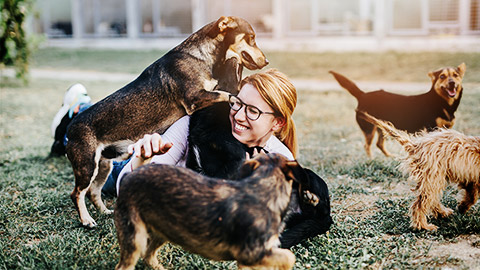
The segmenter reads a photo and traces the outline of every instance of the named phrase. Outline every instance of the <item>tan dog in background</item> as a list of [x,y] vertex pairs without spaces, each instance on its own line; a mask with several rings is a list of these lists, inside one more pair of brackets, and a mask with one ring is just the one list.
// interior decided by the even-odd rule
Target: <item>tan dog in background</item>
[[401,167],[405,173],[409,173],[409,179],[418,183],[415,189],[418,193],[417,198],[410,208],[411,226],[415,229],[435,230],[439,227],[427,222],[427,216],[431,214],[435,217],[446,217],[452,214],[453,210],[442,205],[441,200],[442,194],[448,183],[456,183],[460,189],[465,189],[463,200],[458,205],[458,211],[464,215],[478,200],[480,193],[480,136],[468,136],[454,130],[440,129],[429,133],[423,132],[416,135],[410,135],[393,127],[391,123],[379,120],[362,111],[357,111],[357,115],[381,129],[384,133],[389,134],[397,140],[404,148],[408,155],[402,160]]

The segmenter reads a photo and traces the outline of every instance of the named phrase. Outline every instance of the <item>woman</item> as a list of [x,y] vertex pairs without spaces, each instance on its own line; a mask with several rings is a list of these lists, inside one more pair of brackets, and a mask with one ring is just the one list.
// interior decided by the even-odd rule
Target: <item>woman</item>
[[[264,72],[253,74],[243,79],[240,84],[240,93],[236,96],[230,96],[230,119],[232,134],[235,139],[249,147],[259,147],[266,152],[279,153],[292,160],[296,158],[298,148],[295,127],[292,116],[297,100],[296,89],[284,74],[275,69],[270,69]],[[153,163],[170,164],[184,167],[187,154],[187,144],[189,120],[190,116],[184,116],[176,122],[162,135],[156,133],[146,135],[141,139],[128,147],[129,153],[134,155],[122,170],[116,182],[116,190],[119,190],[122,176],[144,164]],[[107,183],[104,189],[112,185]],[[109,178],[109,182],[116,179]]]

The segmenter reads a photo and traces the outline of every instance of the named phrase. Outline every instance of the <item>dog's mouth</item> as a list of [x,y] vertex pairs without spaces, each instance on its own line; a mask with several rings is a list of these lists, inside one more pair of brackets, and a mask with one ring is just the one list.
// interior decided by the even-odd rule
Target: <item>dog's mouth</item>
[[454,98],[456,96],[457,92],[457,87],[455,86],[451,87],[444,87],[444,89],[447,93],[449,97]]
[[255,70],[260,69],[269,64],[268,60],[263,56],[257,58],[257,61],[255,61],[253,57],[246,51],[243,51],[241,52],[242,62],[247,69],[251,70]]
[[259,67],[253,59],[247,52],[243,51],[242,50],[241,55],[242,57],[244,61],[243,61],[246,67],[251,70],[255,69],[259,69]]

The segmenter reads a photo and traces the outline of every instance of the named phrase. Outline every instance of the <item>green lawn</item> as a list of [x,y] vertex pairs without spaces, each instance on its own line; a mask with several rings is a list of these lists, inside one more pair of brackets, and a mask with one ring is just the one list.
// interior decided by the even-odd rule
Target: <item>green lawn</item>
[[[436,232],[416,232],[409,228],[408,206],[415,197],[411,190],[416,185],[407,181],[397,170],[398,162],[393,158],[386,158],[375,148],[374,159],[368,159],[363,149],[363,137],[354,120],[355,99],[346,92],[335,90],[322,92],[299,89],[299,101],[294,115],[300,139],[300,163],[312,169],[324,178],[330,189],[334,224],[329,233],[304,242],[293,248],[296,258],[295,269],[357,269],[361,268],[384,269],[441,268],[466,269],[480,266],[480,202],[465,215],[455,214],[447,219],[432,221],[441,228]],[[102,216],[88,202],[89,210],[100,226],[92,231],[82,228],[69,196],[73,188],[73,174],[67,158],[46,159],[51,143],[50,126],[53,116],[60,107],[64,90],[74,82],[48,79],[32,79],[29,86],[20,86],[8,79],[1,79],[0,88],[0,269],[113,269],[120,258],[113,219],[109,216]],[[330,68],[351,75],[355,79],[390,81],[429,81],[426,72],[447,65],[458,65],[464,60],[467,64],[466,82],[478,82],[479,54],[400,54],[396,53],[374,54],[355,53],[349,54],[313,54],[267,53],[272,67],[276,67],[293,77],[331,79],[326,73]],[[37,52],[33,66],[38,68],[75,69],[138,73],[162,54],[161,52],[64,50],[56,49],[45,49]],[[188,253],[173,245],[166,245],[158,255],[167,269],[230,269],[236,267],[234,262],[213,262]],[[465,91],[454,128],[472,135],[480,135],[480,84],[471,84]],[[92,99],[96,101],[122,86],[127,82],[86,81],[86,86]],[[444,203],[454,209],[459,194],[455,188],[448,188],[444,195]],[[393,153],[401,155],[403,151],[395,141],[388,140],[386,146]],[[107,199],[107,206],[113,207],[115,199]],[[141,261],[136,269],[147,268]],[[467,245],[458,251],[456,247],[462,243]]]

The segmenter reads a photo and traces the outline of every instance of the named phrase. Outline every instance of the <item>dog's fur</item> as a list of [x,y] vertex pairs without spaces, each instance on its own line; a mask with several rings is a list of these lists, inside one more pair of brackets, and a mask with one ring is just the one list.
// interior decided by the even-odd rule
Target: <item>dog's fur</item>
[[463,214],[475,204],[480,195],[480,136],[467,136],[457,131],[442,128],[428,133],[424,131],[415,135],[410,135],[403,131],[397,129],[390,123],[379,120],[363,112],[357,111],[359,116],[379,127],[384,133],[389,134],[402,144],[408,156],[402,160],[401,167],[405,173],[409,173],[409,179],[416,182],[417,198],[410,208],[411,220],[411,226],[415,229],[437,230],[437,226],[427,223],[427,215],[446,217],[453,213],[453,210],[442,205],[440,200],[443,192],[449,182],[456,183],[458,187],[465,190],[464,198],[458,205],[458,211]]
[[[238,170],[245,160],[245,155],[246,147],[233,137],[229,118],[230,108],[228,102],[219,102],[195,112],[190,118],[189,124],[188,147],[186,166],[206,176],[231,179],[236,175]],[[231,59],[226,62],[223,70],[225,74],[219,82],[221,89],[229,89],[229,92],[236,95],[239,91],[239,84],[242,77],[243,66],[235,59]]]
[[[379,119],[391,122],[397,129],[404,130],[410,133],[418,132],[424,129],[431,130],[437,127],[451,128],[454,124],[455,117],[454,114],[459,105],[463,89],[462,82],[467,66],[463,63],[456,68],[444,68],[428,73],[433,85],[428,93],[407,96],[398,94],[391,93],[381,90],[366,93],[359,89],[353,82],[342,75],[330,70],[330,72],[343,88],[349,91],[358,101],[357,110],[366,112]],[[389,152],[385,149],[383,135],[375,126],[361,118],[357,114],[356,119],[366,139],[365,148],[367,155],[371,158],[371,146],[376,132],[378,131],[378,139],[376,145],[386,156],[390,156]]]
[[[225,178],[229,179],[236,178],[239,169],[245,160],[247,147],[233,137],[229,117],[230,108],[228,103],[221,102],[195,112],[190,119],[189,134],[189,150],[187,158],[187,167],[210,177]],[[328,188],[324,180],[309,169],[305,169],[309,184],[308,187],[298,187],[294,183],[294,192],[292,192],[291,206],[293,214],[287,217],[285,230],[280,234],[281,248],[289,248],[308,238],[323,234],[330,228],[332,221],[330,214],[330,205]],[[306,202],[302,199],[306,193],[311,193],[319,199],[319,203],[315,205]]]
[[[232,179],[237,177],[238,171],[245,160],[245,154],[249,149],[233,137],[229,117],[230,108],[227,102],[221,102],[197,111],[191,116],[189,124],[188,151],[186,166],[209,177]],[[291,197],[290,210],[292,214],[287,216],[285,230],[280,234],[281,248],[289,248],[308,238],[327,232],[333,222],[330,215],[330,205],[328,188],[324,180],[309,169],[305,169],[309,183],[308,188],[300,187],[294,183]],[[225,66],[226,73],[231,75],[222,77],[223,89],[231,89],[231,94],[237,94],[239,90],[239,85],[243,68],[234,61],[230,61]],[[318,199],[317,204],[312,204],[304,199],[306,194]]]
[[71,195],[83,226],[93,227],[97,224],[87,211],[84,198],[86,194],[96,207],[103,213],[111,213],[104,204],[101,198],[101,189],[111,169],[111,158],[125,158],[126,146],[140,138],[145,134],[155,132],[162,133],[173,123],[185,114],[190,114],[213,103],[228,100],[228,92],[214,91],[218,77],[213,73],[222,69],[217,66],[225,64],[226,59],[235,58],[243,65],[250,69],[262,68],[268,63],[263,53],[255,44],[255,34],[251,26],[245,20],[235,17],[222,17],[217,21],[205,26],[144,70],[142,74],[132,82],[94,105],[74,118],[69,126],[67,135],[68,141],[66,148],[67,155],[72,165],[75,177],[75,187]]
[[285,229],[280,236],[281,248],[289,248],[298,244],[304,240],[327,232],[333,223],[331,216],[329,192],[325,181],[309,169],[305,169],[307,185],[303,185],[294,183],[291,198],[290,207],[291,213],[285,218],[286,224]]
[[155,164],[146,165],[125,176],[120,188],[115,210],[115,221],[121,254],[117,269],[132,269],[141,255],[150,266],[161,268],[156,257],[156,251],[166,242],[178,244],[186,250],[214,260],[236,260],[240,266],[265,267],[280,269],[292,269],[295,259],[293,253],[288,250],[278,248],[279,237],[288,208],[293,181],[305,186],[309,185],[305,172],[296,161],[290,161],[278,154],[260,154],[244,163],[240,171],[240,180],[236,181],[225,180],[203,176],[186,168]]

